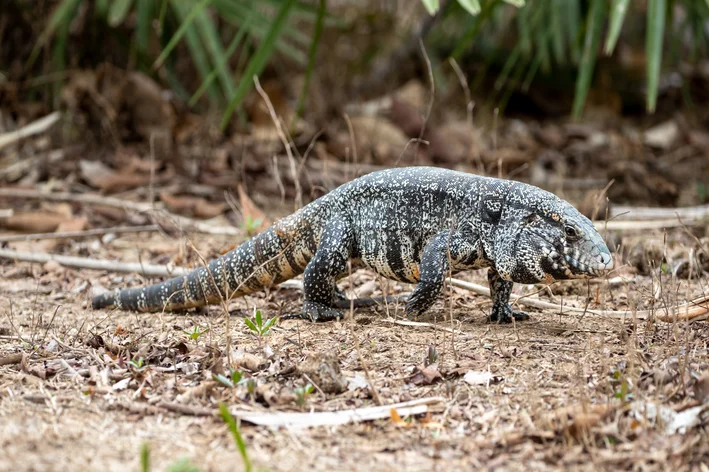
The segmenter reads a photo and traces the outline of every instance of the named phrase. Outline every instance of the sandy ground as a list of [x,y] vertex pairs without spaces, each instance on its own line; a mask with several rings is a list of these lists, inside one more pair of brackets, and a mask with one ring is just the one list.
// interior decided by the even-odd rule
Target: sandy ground
[[[265,470],[617,470],[708,470],[707,404],[709,389],[707,344],[709,328],[705,322],[675,323],[568,314],[530,309],[532,320],[514,325],[498,325],[485,322],[490,299],[453,287],[419,325],[400,325],[402,306],[390,304],[355,311],[353,319],[319,325],[301,321],[283,321],[259,340],[242,321],[258,307],[266,318],[296,310],[301,298],[297,289],[281,289],[231,302],[229,321],[219,307],[187,314],[141,314],[91,310],[88,303],[92,289],[137,285],[145,281],[138,276],[74,270],[55,265],[0,262],[0,470],[139,470],[142,445],[148,445],[152,470],[188,470],[186,461],[200,471],[244,469],[244,464],[224,421],[215,413],[221,401],[236,410],[266,412],[337,411],[439,396],[427,414],[297,430],[242,424],[241,429],[253,466]],[[607,309],[661,307],[703,295],[706,281],[636,276],[629,283],[560,283],[533,296],[544,300]],[[179,245],[157,236],[148,239],[127,235],[104,245],[89,241],[69,244],[60,251],[74,255],[165,263]],[[406,292],[411,288],[379,280],[370,273],[360,270],[343,283],[374,294]],[[243,373],[243,381],[232,387],[219,380],[218,375],[229,376],[231,368]],[[212,258],[225,243],[206,239],[202,252]],[[490,374],[482,385],[464,380],[469,371]],[[484,272],[470,272],[464,278],[484,284]],[[516,287],[517,293],[534,293],[539,287]],[[311,393],[300,393],[307,384],[315,384]]]

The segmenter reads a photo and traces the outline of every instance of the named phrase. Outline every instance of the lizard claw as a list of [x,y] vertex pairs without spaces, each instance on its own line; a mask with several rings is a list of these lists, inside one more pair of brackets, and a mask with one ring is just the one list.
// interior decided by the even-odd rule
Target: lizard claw
[[343,318],[344,314],[341,310],[334,308],[316,302],[308,301],[304,301],[302,312],[282,316],[281,320],[303,319],[313,322],[325,322]]
[[501,310],[500,307],[493,307],[492,313],[489,315],[488,320],[490,322],[495,322],[499,324],[507,323],[511,323],[513,319],[516,321],[526,321],[530,319],[530,317],[526,312],[516,311],[511,308],[510,305],[505,305]]

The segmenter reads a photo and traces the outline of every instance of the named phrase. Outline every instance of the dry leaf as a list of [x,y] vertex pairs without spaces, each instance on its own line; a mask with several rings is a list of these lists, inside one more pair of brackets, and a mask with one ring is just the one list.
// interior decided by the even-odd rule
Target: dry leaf
[[[238,191],[243,221],[245,222],[250,221],[257,227],[253,228],[255,233],[262,232],[272,225],[271,223],[264,213],[258,208],[248,196],[244,190],[242,185],[239,183]],[[257,221],[260,224],[256,225]]]
[[11,216],[0,219],[0,226],[13,231],[32,233],[43,233],[54,232],[67,218],[66,216],[53,213],[41,212],[32,212],[30,213],[17,213]]
[[[83,231],[89,227],[87,216],[83,216],[75,218],[60,223],[55,232],[72,232]],[[67,240],[59,239],[52,239],[43,241],[39,245],[43,250],[45,252],[51,252],[60,246],[67,242]]]

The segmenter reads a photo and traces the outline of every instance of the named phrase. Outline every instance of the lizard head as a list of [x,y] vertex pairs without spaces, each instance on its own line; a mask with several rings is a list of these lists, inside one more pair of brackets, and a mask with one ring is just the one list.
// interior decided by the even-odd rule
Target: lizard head
[[542,191],[538,195],[544,195],[534,202],[507,208],[508,223],[505,230],[497,229],[496,246],[504,248],[497,260],[495,266],[502,277],[515,282],[525,283],[549,282],[556,280],[597,277],[613,267],[613,258],[602,237],[595,228],[592,222],[567,202],[547,192]]

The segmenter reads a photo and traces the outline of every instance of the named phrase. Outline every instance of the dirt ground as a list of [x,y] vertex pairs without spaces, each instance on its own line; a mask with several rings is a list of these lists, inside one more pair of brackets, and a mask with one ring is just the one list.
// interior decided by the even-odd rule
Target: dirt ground
[[[425,414],[306,429],[278,429],[242,423],[241,430],[253,465],[260,470],[616,470],[708,470],[707,401],[709,394],[707,343],[709,332],[706,322],[666,322],[633,319],[633,308],[655,307],[661,314],[665,301],[680,302],[704,294],[705,279],[690,281],[625,273],[623,281],[565,282],[538,293],[538,287],[517,286],[515,292],[569,306],[629,310],[627,319],[529,309],[532,320],[512,326],[486,323],[489,298],[448,286],[445,296],[418,325],[400,325],[402,306],[394,303],[354,311],[354,317],[341,322],[314,324],[302,321],[283,321],[259,340],[242,320],[259,308],[265,319],[298,309],[300,291],[288,287],[230,302],[231,356],[226,341],[227,321],[221,307],[188,314],[142,314],[91,310],[89,301],[92,291],[142,284],[142,277],[5,261],[0,266],[0,470],[138,470],[143,446],[148,444],[152,470],[242,470],[244,465],[226,425],[216,412],[220,401],[239,411],[338,411],[423,398],[440,397]],[[104,244],[89,240],[69,243],[62,253],[100,258],[165,263],[163,252],[180,244],[157,234],[148,238],[122,234]],[[357,271],[342,285],[360,295],[402,293],[412,288],[380,280],[367,271]],[[227,245],[225,240],[203,238],[200,249],[211,258]],[[235,369],[244,373],[242,382],[230,387],[215,375],[228,376],[229,356]],[[468,280],[484,284],[483,270],[462,275]],[[680,231],[668,234],[668,241],[683,241]],[[318,368],[335,358],[333,370]],[[311,393],[302,393],[307,383],[316,385]]]

